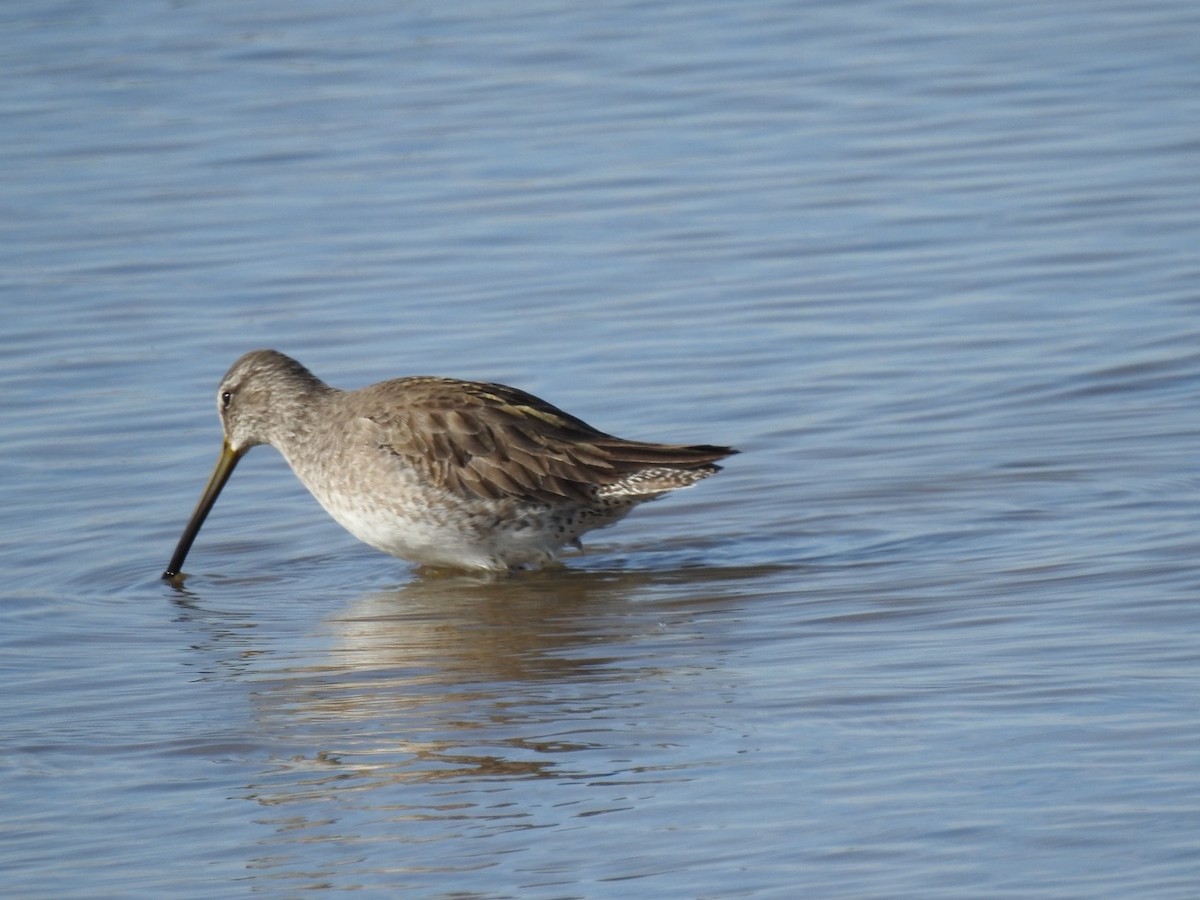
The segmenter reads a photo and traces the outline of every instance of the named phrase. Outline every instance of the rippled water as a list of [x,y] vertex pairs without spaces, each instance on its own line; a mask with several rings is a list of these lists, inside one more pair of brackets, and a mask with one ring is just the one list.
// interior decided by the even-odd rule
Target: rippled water
[[[1180,3],[563,4],[427,7],[391,4],[8,3],[0,13],[0,302],[1,306],[0,667],[0,893],[12,897],[358,894],[475,897],[1193,897],[1200,882],[1199,468],[1200,11]],[[234,358],[254,346],[278,346],[339,387],[421,372],[508,381],[630,438],[731,443],[743,450],[719,477],[636,512],[558,570],[499,580],[422,576],[344,535],[267,448],[243,461],[195,546],[180,590],[158,579],[219,448],[214,385]]]

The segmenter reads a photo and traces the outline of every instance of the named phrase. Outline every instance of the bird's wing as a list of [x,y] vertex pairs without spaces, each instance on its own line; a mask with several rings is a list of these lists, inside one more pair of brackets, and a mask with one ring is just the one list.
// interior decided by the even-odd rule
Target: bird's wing
[[711,463],[734,451],[724,447],[671,445],[628,441],[600,432],[583,421],[523,391],[503,385],[419,377],[387,382],[361,392],[369,407],[363,414],[377,425],[379,445],[438,486],[461,495],[492,500],[511,498],[547,503],[591,500],[607,489],[648,470],[677,469],[695,473],[685,482],[661,487],[665,490],[695,481],[717,470]]

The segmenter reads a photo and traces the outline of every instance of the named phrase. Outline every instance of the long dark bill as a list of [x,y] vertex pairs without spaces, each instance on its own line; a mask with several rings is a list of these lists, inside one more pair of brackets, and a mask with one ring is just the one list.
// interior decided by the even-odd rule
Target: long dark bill
[[172,581],[177,578],[186,557],[200,529],[239,460],[244,454],[244,450],[240,452],[233,450],[227,440],[223,445],[215,467],[195,509],[179,541],[169,564],[161,578]]

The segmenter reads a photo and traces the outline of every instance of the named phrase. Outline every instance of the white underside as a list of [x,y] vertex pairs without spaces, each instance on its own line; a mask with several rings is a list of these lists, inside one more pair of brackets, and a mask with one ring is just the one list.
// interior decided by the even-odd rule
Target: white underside
[[461,529],[425,520],[416,522],[401,516],[377,517],[358,517],[343,510],[336,513],[330,510],[335,520],[362,541],[379,550],[421,565],[490,570],[501,570],[524,566],[539,566],[555,560],[559,547],[549,545],[532,530],[516,531],[493,531],[482,539]]
[[483,512],[476,516],[461,513],[451,516],[441,509],[422,509],[417,516],[355,498],[336,495],[321,496],[314,494],[326,511],[344,528],[364,543],[384,552],[421,565],[486,570],[504,570],[521,567],[537,567],[554,561],[563,545],[575,539],[577,534],[563,535],[562,539],[535,513],[528,513],[500,526],[495,515]]
[[[574,521],[561,510],[512,503],[504,508],[484,501],[466,501],[456,496],[428,497],[429,486],[412,483],[412,476],[385,455],[353,457],[360,465],[364,458],[380,465],[372,472],[353,472],[341,467],[337,458],[311,456],[302,461],[287,459],[294,472],[328,513],[356,538],[379,550],[424,566],[491,570],[541,566],[554,560],[563,546],[574,543],[583,532],[613,523],[628,510],[617,505],[609,512]],[[314,458],[321,459],[321,471],[307,470],[305,463]],[[381,489],[367,493],[360,489],[363,482],[378,485]],[[418,503],[412,498],[424,495],[427,502]]]

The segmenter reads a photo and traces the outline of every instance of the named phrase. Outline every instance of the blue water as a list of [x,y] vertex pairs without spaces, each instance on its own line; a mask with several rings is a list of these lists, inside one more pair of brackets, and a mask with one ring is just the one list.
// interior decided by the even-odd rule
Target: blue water
[[[1190,3],[511,3],[502,5],[119,3],[7,3],[0,12],[0,677],[0,895],[15,897],[421,896],[426,897],[1194,897],[1200,882],[1200,291],[1200,8]],[[220,447],[213,391],[230,362],[257,345],[281,348],[339,387],[421,372],[511,382],[624,437],[736,444],[742,451],[718,477],[640,510],[554,571],[497,581],[423,575],[354,541],[327,518],[270,448],[246,457],[200,535],[178,590],[158,579]]]

